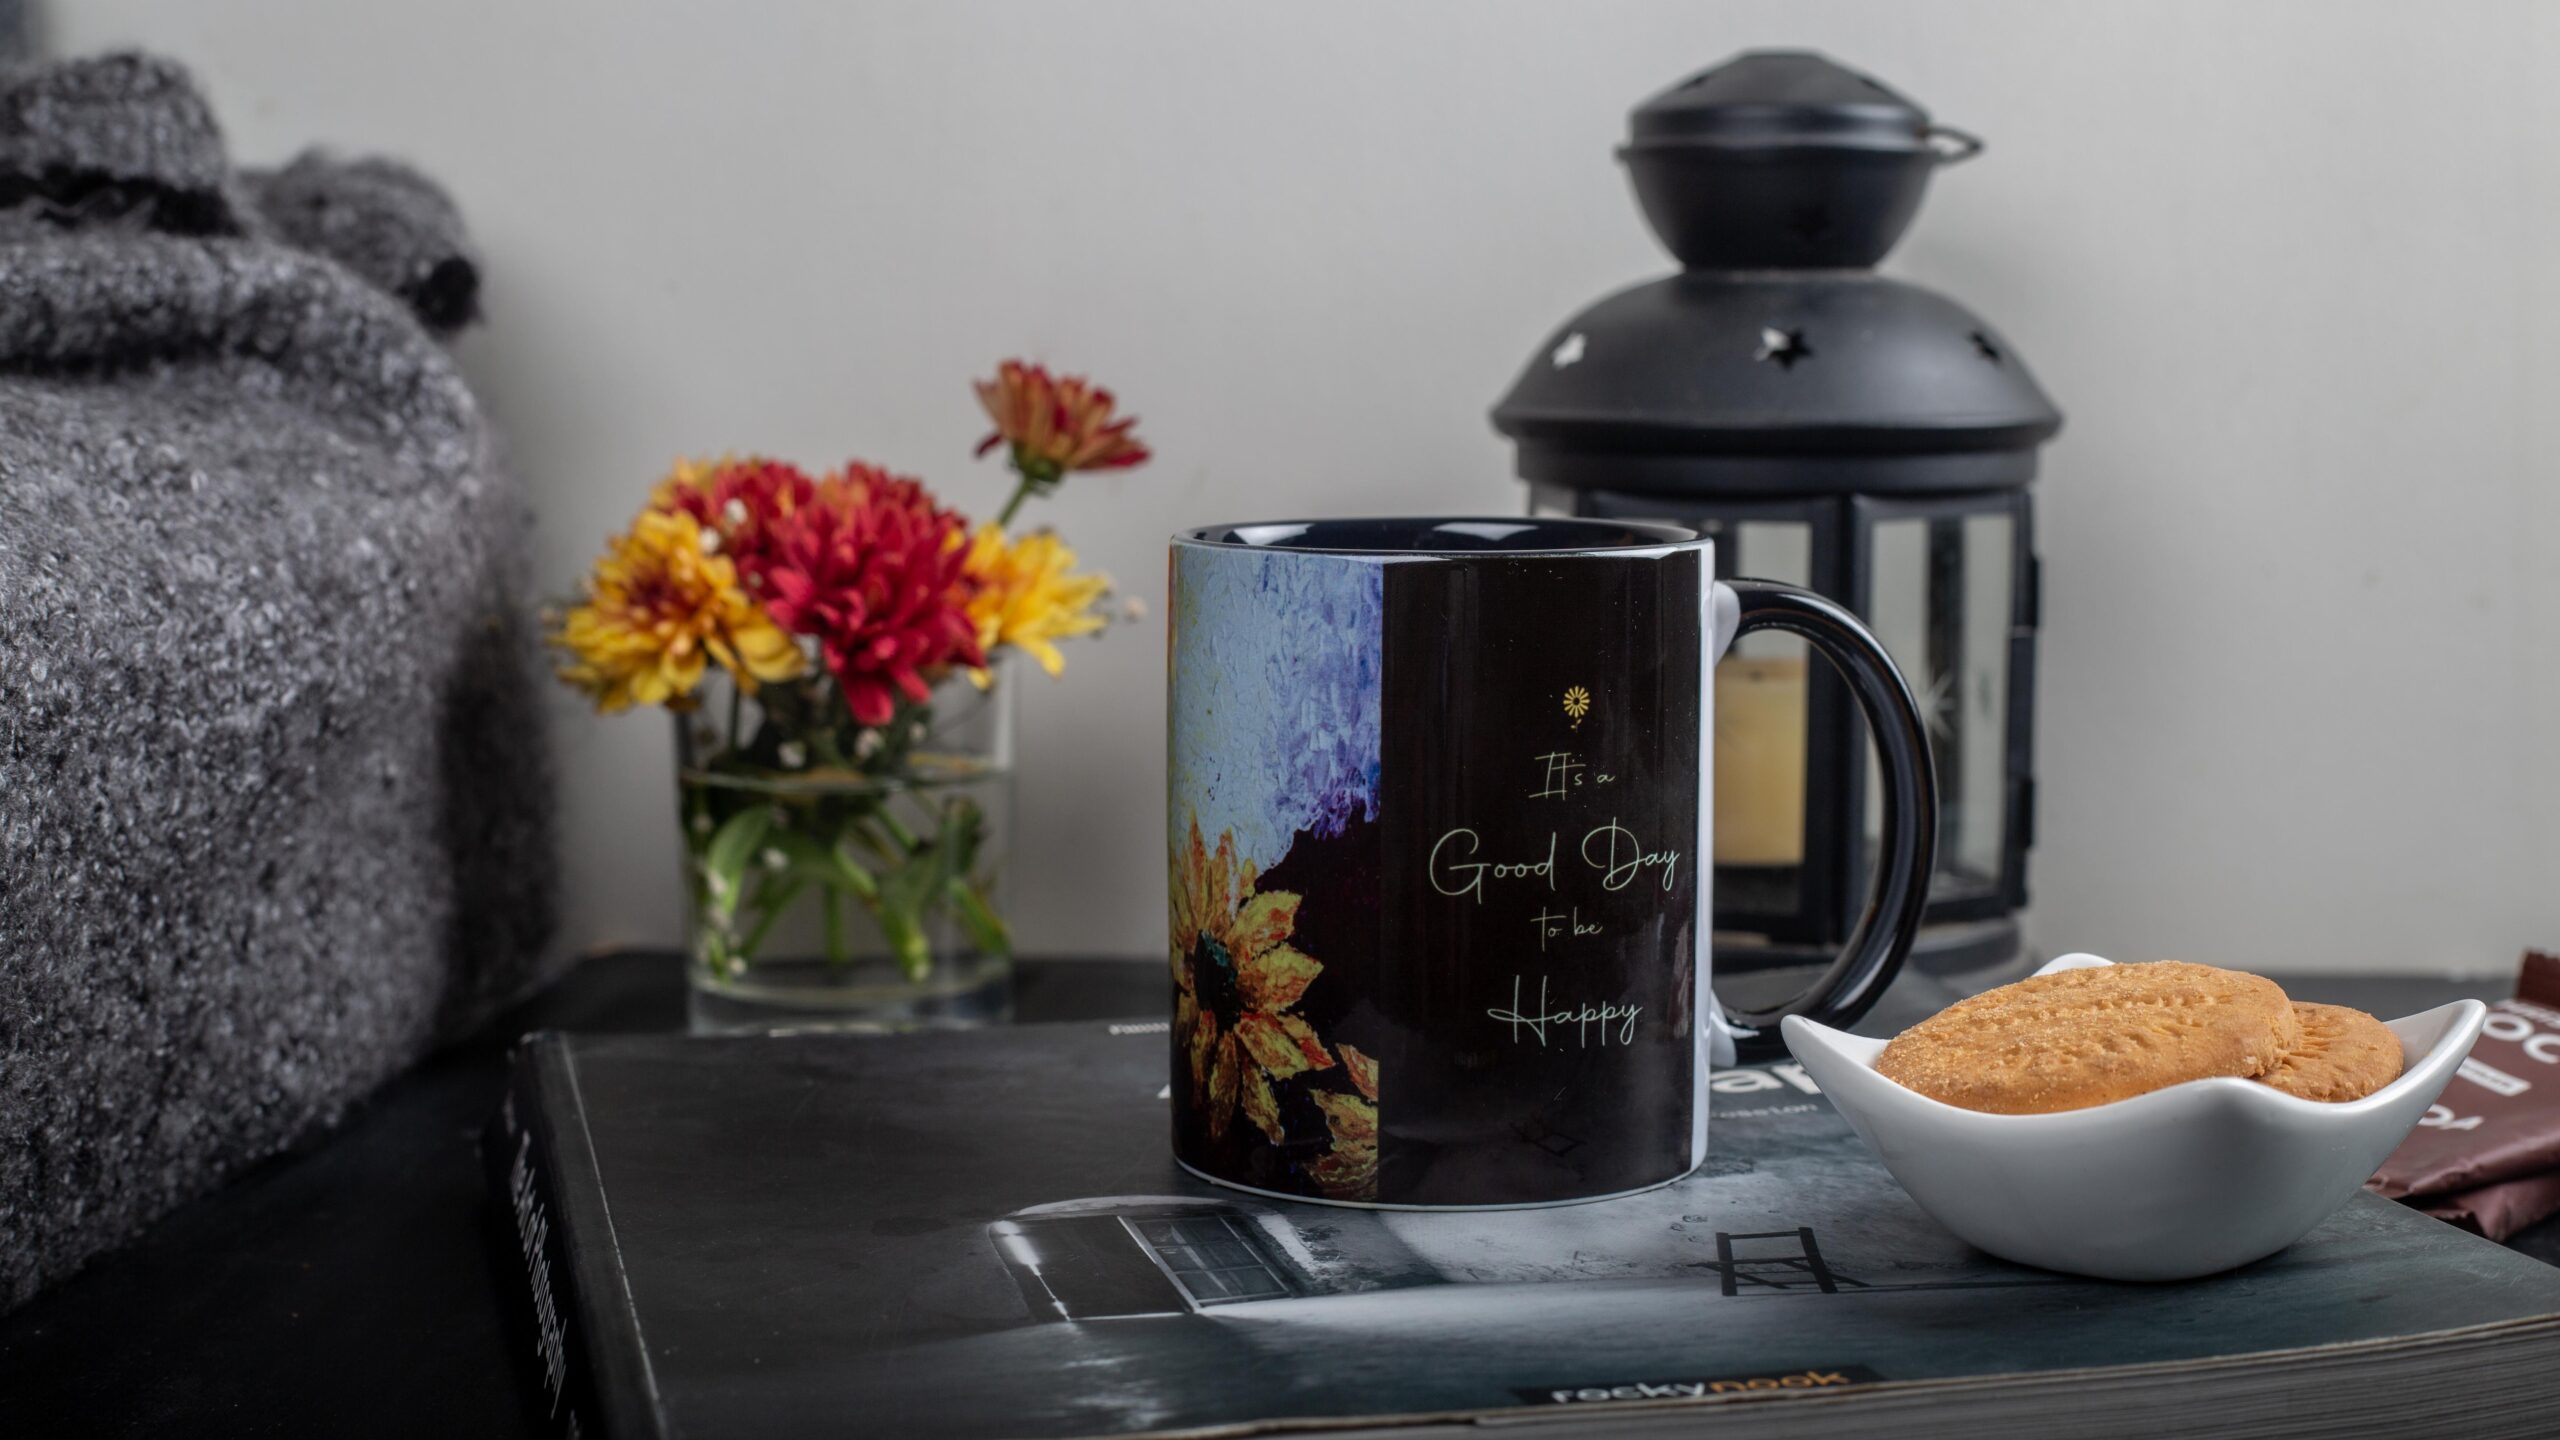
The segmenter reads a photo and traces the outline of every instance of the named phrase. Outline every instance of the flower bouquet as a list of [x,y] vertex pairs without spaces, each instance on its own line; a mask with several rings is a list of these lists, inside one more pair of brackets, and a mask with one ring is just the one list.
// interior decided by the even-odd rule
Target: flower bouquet
[[1075,570],[1076,556],[1049,530],[1009,531],[1019,508],[1077,471],[1130,468],[1149,458],[1107,390],[1011,361],[977,392],[994,425],[978,453],[1003,448],[1016,483],[996,520],[974,526],[920,482],[859,461],[814,478],[790,463],[762,458],[678,463],[627,532],[614,538],[552,630],[562,677],[608,713],[651,704],[675,713],[696,1028],[963,1023],[1002,1017],[1008,1004],[1011,937],[997,898],[1011,776],[1006,655],[1020,651],[1053,677],[1064,668],[1057,642],[1105,629],[1108,580]]

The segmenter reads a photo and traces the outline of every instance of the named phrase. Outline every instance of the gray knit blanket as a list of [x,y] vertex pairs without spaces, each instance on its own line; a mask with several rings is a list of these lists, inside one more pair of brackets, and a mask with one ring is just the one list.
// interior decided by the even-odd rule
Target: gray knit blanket
[[179,67],[129,54],[0,76],[0,1310],[241,1168],[334,1119],[388,1076],[528,986],[548,934],[554,873],[521,493],[439,335],[473,318],[478,265],[447,199],[403,166],[312,155],[271,174],[234,171],[207,106]]

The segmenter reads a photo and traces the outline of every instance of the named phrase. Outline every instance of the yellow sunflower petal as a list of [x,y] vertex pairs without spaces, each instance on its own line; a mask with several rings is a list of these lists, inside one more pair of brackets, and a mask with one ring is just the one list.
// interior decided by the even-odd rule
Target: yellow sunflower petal
[[1277,1144],[1285,1139],[1276,1096],[1260,1068],[1244,1067],[1242,1104],[1245,1115],[1254,1122],[1270,1142]]
[[1206,1009],[1199,1009],[1190,1032],[1189,1057],[1195,1102],[1206,1106],[1210,1093],[1210,1062],[1219,1040],[1215,1013]]
[[1274,1078],[1285,1079],[1306,1071],[1333,1068],[1334,1061],[1308,1023],[1293,1014],[1246,1013],[1236,1021],[1233,1036],[1250,1052],[1253,1059]]
[[1309,1165],[1309,1173],[1328,1197],[1339,1200],[1374,1200],[1377,1190],[1377,1159],[1373,1151],[1338,1149]]
[[1209,868],[1203,836],[1196,815],[1190,819],[1187,847],[1184,856],[1183,884],[1194,918],[1205,924],[1212,903],[1208,882]]
[[1374,1103],[1379,1097],[1378,1065],[1376,1060],[1345,1041],[1336,1045],[1347,1072],[1360,1093]]
[[1239,1106],[1240,1090],[1244,1071],[1249,1068],[1238,1047],[1235,1036],[1229,1035],[1221,1040],[1212,1062],[1209,1083],[1209,1126],[1212,1139],[1223,1138]]
[[1273,891],[1255,895],[1243,903],[1234,928],[1234,937],[1241,956],[1258,955],[1285,940],[1293,933],[1296,913],[1301,903],[1300,895],[1284,891]]
[[1177,963],[1191,951],[1197,940],[1198,932],[1180,860],[1179,850],[1169,853],[1168,877],[1169,909],[1169,948]]
[[1376,1191],[1379,1147],[1376,1104],[1360,1097],[1336,1092],[1319,1092],[1313,1097],[1324,1111],[1333,1142],[1330,1152],[1308,1167],[1310,1174],[1330,1197],[1341,1199],[1373,1199]]
[[1216,847],[1209,860],[1204,887],[1203,930],[1232,951],[1237,949],[1233,926],[1235,893],[1231,885],[1235,856],[1231,831],[1222,831]]
[[1329,1128],[1338,1144],[1376,1144],[1378,1113],[1375,1102],[1358,1096],[1337,1092],[1317,1092],[1313,1098],[1326,1115]]
[[1295,1004],[1324,967],[1320,962],[1285,943],[1240,958],[1237,965],[1238,987],[1248,1004],[1255,1010],[1275,1013]]

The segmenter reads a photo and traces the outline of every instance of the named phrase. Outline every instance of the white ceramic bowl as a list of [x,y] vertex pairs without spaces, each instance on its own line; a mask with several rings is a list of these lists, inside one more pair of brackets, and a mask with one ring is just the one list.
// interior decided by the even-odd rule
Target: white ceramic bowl
[[[2434,1101],[2478,1036],[2487,1008],[2478,1000],[2463,1000],[2387,1023],[2403,1046],[2404,1074],[2365,1099],[2341,1104],[2303,1100],[2243,1078],[2205,1078],[2099,1106],[2051,1114],[1999,1115],[1953,1107],[1903,1087],[1872,1068],[1885,1044],[1791,1016],[1782,1035],[1797,1060],[1920,1206],[1957,1236],[1996,1256],[2053,1270],[2118,1280],[2174,1280],[2214,1273],[2265,1257],[2295,1242],[2352,1197]],[[2095,956],[2071,954],[2044,966],[2039,974],[2111,963]]]

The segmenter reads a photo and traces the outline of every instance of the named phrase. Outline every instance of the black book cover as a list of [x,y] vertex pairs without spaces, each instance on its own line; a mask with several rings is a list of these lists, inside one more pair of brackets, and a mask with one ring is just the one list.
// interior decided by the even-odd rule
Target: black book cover
[[482,1162],[509,1253],[499,1262],[513,1282],[506,1288],[519,1299],[517,1332],[533,1351],[544,1411],[564,1436],[662,1434],[638,1322],[632,1309],[588,1126],[571,1045],[546,1034],[532,1038],[519,1050],[510,1087],[481,1141]]
[[[2469,1404],[2484,1434],[2506,1413],[2491,1376],[2560,1341],[2560,1271],[2367,1195],[2280,1256],[2208,1281],[2148,1286],[2081,1280],[2010,1265],[1968,1249],[1921,1214],[1792,1065],[1718,1073],[1707,1167],[1674,1186],[1617,1201],[1498,1213],[1381,1212],[1272,1202],[1191,1180],[1170,1160],[1162,1025],[1075,1024],[896,1038],[531,1037],[484,1147],[493,1193],[516,1232],[511,1258],[562,1433],[695,1437],[857,1434],[1048,1437],[1518,1418],[1664,1417],[1706,1403],[1721,1434],[1751,1413],[1825,1415],[1846,1434],[1924,1398],[1941,1418],[1996,1377],[2013,1407],[2114,1386],[2129,1416],[2192,1417],[2252,1372],[2285,1378],[2274,1415],[2446,1416]],[[2435,1382],[2414,1387],[2387,1362],[2398,1354]]]

